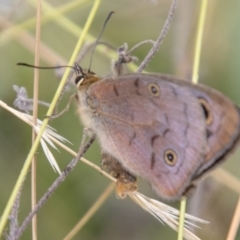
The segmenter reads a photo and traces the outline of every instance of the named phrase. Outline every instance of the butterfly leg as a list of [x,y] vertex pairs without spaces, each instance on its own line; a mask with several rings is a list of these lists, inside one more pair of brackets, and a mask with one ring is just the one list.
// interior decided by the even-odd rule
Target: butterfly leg
[[61,112],[57,113],[55,112],[56,108],[51,116],[45,116],[45,118],[49,118],[51,120],[55,119],[59,117],[69,110],[69,108],[73,100],[74,99],[78,100],[78,98],[77,94],[72,94],[70,97],[66,106]]
[[127,194],[133,192],[137,190],[137,178],[124,169],[117,159],[108,154],[109,153],[102,152],[102,157],[101,166],[103,170],[107,172],[112,176],[117,179],[116,187],[116,191],[117,197],[121,198],[125,198]]

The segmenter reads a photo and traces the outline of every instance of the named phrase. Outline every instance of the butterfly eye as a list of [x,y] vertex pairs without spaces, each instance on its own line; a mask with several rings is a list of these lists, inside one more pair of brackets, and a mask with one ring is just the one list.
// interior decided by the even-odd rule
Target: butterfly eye
[[150,83],[148,86],[148,88],[152,96],[157,97],[161,96],[160,95],[160,89],[158,85],[154,83]]
[[171,166],[174,166],[176,164],[177,160],[177,155],[174,151],[169,149],[170,150],[166,150],[164,153],[164,159],[167,164]]
[[82,82],[80,81],[84,78],[82,77],[84,76],[80,75],[75,78],[75,83],[77,86],[79,82]]
[[204,115],[206,120],[206,124],[209,125],[213,122],[213,117],[212,112],[210,106],[207,101],[203,98],[198,98],[199,102],[200,103],[203,110]]

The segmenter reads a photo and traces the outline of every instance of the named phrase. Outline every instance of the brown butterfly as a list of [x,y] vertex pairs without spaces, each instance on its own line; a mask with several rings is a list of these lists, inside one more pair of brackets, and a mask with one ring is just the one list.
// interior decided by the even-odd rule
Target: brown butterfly
[[84,73],[81,69],[81,74],[77,78],[79,111],[80,117],[85,127],[93,130],[99,140],[104,155],[116,162],[114,167],[107,168],[117,176],[116,170],[125,169],[125,174],[129,172],[130,183],[135,181],[134,176],[139,176],[148,181],[160,197],[167,200],[175,200],[186,194],[203,175],[211,170],[224,160],[237,144],[240,133],[240,113],[239,108],[221,93],[209,87],[200,84],[196,85],[173,76],[157,74],[130,74],[99,80],[93,72]]

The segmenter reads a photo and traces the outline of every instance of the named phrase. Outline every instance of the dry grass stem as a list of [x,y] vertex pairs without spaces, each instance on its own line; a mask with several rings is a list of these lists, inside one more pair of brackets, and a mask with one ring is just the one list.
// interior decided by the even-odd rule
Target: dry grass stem
[[[33,98],[33,119],[32,136],[32,144],[33,144],[36,138],[37,134],[34,125],[35,127],[37,123],[38,111],[38,106],[39,84],[39,69],[35,68],[34,71],[34,77]],[[34,209],[37,202],[37,157],[35,153],[33,156],[31,167],[31,207],[32,211]],[[35,50],[35,54],[34,65],[37,66],[39,65],[40,46],[41,24],[41,0],[37,1],[36,23],[36,33]],[[35,215],[32,220],[32,238],[33,240],[37,240],[37,216]],[[45,143],[41,138],[40,142],[41,141],[42,146],[45,145],[43,149],[47,148],[47,147]],[[50,157],[54,158],[53,156]]]
[[239,228],[240,218],[240,196],[238,200],[238,201],[234,214],[229,230],[226,240],[234,240],[237,234]]
[[[168,225],[173,229],[178,232],[178,225],[179,211],[154,199],[151,199],[137,192],[132,192],[134,193],[129,194],[129,197],[141,207],[152,215],[162,223],[166,223]],[[192,226],[197,227],[196,225],[190,222],[191,221],[195,221],[199,223],[205,224],[209,223],[207,221],[194,217],[188,214],[185,214],[186,219],[183,232],[185,238],[189,240],[200,240],[199,238],[192,233],[189,229]]]
[[99,197],[97,200],[91,207],[87,212],[81,219],[68,234],[65,238],[64,236],[64,240],[69,240],[73,238],[87,222],[96,212],[102,205],[106,200],[114,189],[115,188],[115,184],[111,183]]

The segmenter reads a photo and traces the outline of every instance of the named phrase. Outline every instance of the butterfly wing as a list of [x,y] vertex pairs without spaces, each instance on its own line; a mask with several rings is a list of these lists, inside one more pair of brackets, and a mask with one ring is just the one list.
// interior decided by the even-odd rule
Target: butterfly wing
[[203,110],[205,116],[206,126],[206,133],[207,143],[209,147],[205,157],[204,161],[199,169],[195,175],[194,179],[197,179],[226,159],[226,157],[235,147],[238,144],[240,135],[240,111],[238,107],[231,101],[221,93],[213,89],[211,89],[202,85],[199,85],[194,87],[192,91],[197,98]]
[[[199,167],[203,163],[206,152],[207,146],[205,130],[205,121],[203,112],[198,100],[191,92],[188,86],[181,86],[176,83],[168,81],[159,77],[140,74],[129,75],[121,76],[116,79],[105,79],[91,86],[87,92],[88,115],[89,126],[95,131],[104,150],[119,160],[126,169],[134,174],[138,175],[149,181],[158,194],[163,198],[171,200],[178,199],[185,191],[191,183],[192,177]],[[96,104],[91,105],[88,104],[93,102]]]

